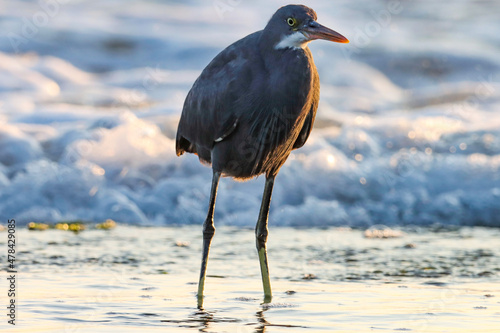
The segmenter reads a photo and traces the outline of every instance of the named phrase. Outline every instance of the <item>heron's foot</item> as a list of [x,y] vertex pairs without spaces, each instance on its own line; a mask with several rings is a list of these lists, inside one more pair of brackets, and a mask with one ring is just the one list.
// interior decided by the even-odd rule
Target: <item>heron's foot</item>
[[272,302],[272,295],[265,295],[262,303],[260,304],[268,304]]
[[203,306],[203,302],[204,298],[203,294],[197,294],[197,308],[200,310],[204,310]]

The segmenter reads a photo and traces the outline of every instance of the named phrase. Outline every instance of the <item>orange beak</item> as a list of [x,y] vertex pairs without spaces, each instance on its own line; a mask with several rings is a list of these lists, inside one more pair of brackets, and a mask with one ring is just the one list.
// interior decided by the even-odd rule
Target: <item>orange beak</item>
[[307,38],[312,41],[312,40],[321,39],[339,43],[349,43],[349,40],[339,33],[316,22],[312,20],[302,31]]

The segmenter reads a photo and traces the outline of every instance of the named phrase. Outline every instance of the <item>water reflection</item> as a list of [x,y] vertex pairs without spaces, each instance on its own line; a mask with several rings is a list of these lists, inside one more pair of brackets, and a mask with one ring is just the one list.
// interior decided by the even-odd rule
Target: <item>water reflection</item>
[[214,324],[225,323],[238,323],[238,328],[237,332],[250,332],[253,326],[256,328],[252,332],[259,333],[267,332],[266,331],[267,326],[282,327],[301,327],[299,326],[284,324],[274,324],[269,322],[265,317],[265,312],[270,309],[270,307],[264,306],[257,311],[254,316],[257,319],[254,323],[251,319],[249,322],[245,322],[241,319],[226,317],[220,317],[216,315],[217,311],[213,311],[199,310],[191,314],[187,319],[175,320],[161,320],[161,322],[177,324],[178,327],[193,328],[198,328],[198,332],[210,332],[214,330]]
[[237,323],[241,321],[241,320],[235,318],[225,317],[217,317],[216,314],[217,311],[211,311],[199,310],[189,315],[188,319],[172,320],[161,320],[161,322],[168,323],[173,323],[178,325],[178,327],[194,328],[198,328],[199,332],[209,332],[210,327],[214,323]]
[[270,323],[265,319],[264,314],[269,308],[265,308],[256,312],[256,317],[259,323],[255,330],[256,333],[262,333],[266,331],[266,326],[270,325]]

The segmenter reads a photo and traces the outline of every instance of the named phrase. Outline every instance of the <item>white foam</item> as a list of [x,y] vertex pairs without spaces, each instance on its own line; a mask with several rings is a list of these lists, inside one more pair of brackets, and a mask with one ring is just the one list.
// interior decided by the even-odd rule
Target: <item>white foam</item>
[[[262,27],[277,6],[275,2],[262,2],[257,7],[242,3],[221,14],[210,4],[132,3],[128,6],[97,5],[94,9],[83,3],[67,3],[57,17],[20,47],[20,53],[15,53],[7,38],[0,41],[0,219],[16,218],[19,222],[81,219],[99,222],[108,218],[124,222],[147,224],[201,224],[205,218],[211,181],[211,170],[200,164],[196,156],[187,154],[178,159],[174,151],[176,129],[185,96],[202,69],[224,46]],[[352,42],[345,45],[323,42],[309,43],[321,77],[321,100],[315,128],[306,145],[293,153],[277,177],[270,214],[270,225],[316,226],[345,225],[351,226],[431,224],[500,226],[500,113],[499,62],[494,44],[498,42],[499,21],[493,16],[481,16],[482,25],[478,26],[473,16],[465,16],[458,27],[443,7],[430,9],[417,3],[405,4],[402,13],[392,16],[390,24],[362,43],[358,33],[367,29],[369,22],[376,21],[371,11],[354,10],[350,2],[341,0],[333,8],[318,2],[310,5],[318,10],[319,22],[345,34]],[[240,184],[225,178],[221,181],[215,215],[216,224],[251,226],[257,219],[264,182],[261,178]],[[22,17],[30,17],[40,9],[36,2],[25,2],[22,7],[9,8],[11,21],[22,24]],[[420,27],[432,27],[436,21],[444,22],[438,35]],[[387,9],[384,2],[371,2],[375,12]],[[192,12],[198,13],[197,20],[192,20]],[[473,43],[464,48],[464,40]]]

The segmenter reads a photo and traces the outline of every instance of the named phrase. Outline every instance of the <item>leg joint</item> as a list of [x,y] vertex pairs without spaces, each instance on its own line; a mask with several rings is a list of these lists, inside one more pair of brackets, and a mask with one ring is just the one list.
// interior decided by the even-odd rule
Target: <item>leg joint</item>
[[263,247],[265,247],[266,241],[267,243],[268,234],[268,230],[266,229],[267,230],[256,231],[256,238],[257,248],[259,249]]
[[257,231],[256,233],[256,237],[257,239],[265,242],[266,240],[267,242],[268,234],[268,230],[260,230],[262,231]]
[[203,232],[204,238],[212,238],[215,233],[215,228],[213,224],[213,221],[205,221],[205,222],[203,225]]

